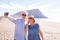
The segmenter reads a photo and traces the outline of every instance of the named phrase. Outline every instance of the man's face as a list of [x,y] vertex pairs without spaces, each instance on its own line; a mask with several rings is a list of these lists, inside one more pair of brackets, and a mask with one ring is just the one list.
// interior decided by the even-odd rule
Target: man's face
[[26,18],[26,14],[22,14],[22,18],[25,19]]

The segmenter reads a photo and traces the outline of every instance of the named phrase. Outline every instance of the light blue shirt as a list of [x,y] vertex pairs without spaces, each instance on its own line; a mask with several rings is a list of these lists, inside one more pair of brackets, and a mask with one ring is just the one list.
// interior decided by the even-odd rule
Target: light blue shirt
[[8,19],[13,22],[15,24],[15,28],[14,39],[17,40],[24,40],[25,38],[25,29],[24,31],[25,25],[25,21],[22,19],[17,19],[15,20],[11,18]]

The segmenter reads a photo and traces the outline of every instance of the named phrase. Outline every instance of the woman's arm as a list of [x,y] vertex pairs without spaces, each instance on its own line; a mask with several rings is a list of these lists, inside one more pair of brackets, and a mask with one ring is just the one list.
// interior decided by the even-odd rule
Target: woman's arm
[[42,40],[44,40],[43,34],[40,28],[38,28],[39,35],[41,36]]
[[26,36],[26,40],[28,40],[28,24],[26,24],[25,28]]

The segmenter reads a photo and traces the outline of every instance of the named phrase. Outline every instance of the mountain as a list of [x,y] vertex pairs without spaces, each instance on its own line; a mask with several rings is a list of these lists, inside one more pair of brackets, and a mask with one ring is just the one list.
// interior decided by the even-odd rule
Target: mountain
[[[28,12],[28,15],[32,15],[36,18],[47,18],[47,17],[43,15],[41,11],[38,9],[34,9],[30,10],[24,10]],[[21,12],[23,11],[21,11],[17,13],[12,15],[13,17],[17,17],[21,16]]]

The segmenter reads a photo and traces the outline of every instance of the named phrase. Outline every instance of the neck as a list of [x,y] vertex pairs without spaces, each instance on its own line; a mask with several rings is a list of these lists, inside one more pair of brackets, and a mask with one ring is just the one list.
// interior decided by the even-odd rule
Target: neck
[[33,23],[29,24],[32,26],[35,24]]

